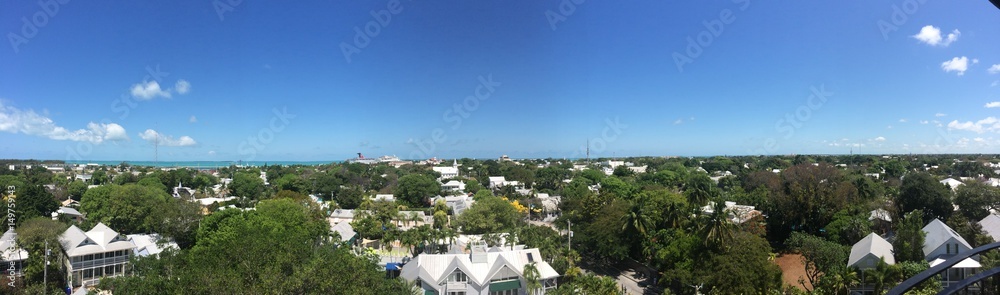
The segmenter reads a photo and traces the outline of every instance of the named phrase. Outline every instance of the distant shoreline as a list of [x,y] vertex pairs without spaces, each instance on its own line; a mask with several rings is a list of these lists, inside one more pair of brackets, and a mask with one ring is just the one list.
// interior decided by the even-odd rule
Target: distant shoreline
[[209,169],[227,167],[235,165],[242,166],[254,166],[256,167],[268,165],[297,165],[314,166],[344,162],[342,161],[241,161],[154,161],[66,161],[65,164],[96,164],[104,166],[115,166],[124,163],[134,166],[145,166],[171,168],[202,168]]

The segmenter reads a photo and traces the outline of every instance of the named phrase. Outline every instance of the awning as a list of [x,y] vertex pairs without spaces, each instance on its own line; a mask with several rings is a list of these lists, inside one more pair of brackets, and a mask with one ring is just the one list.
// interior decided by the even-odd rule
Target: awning
[[515,289],[520,288],[520,280],[509,280],[511,281],[495,282],[490,284],[489,288],[490,292],[502,291]]
[[[952,266],[952,268],[980,268],[982,267],[980,263],[976,261],[971,258],[967,258]],[[938,258],[930,262],[930,267],[933,267],[947,260]]]

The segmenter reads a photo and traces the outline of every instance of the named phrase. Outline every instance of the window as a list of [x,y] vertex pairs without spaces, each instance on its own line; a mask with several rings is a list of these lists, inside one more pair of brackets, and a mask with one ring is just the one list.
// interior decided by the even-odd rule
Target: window
[[517,295],[520,293],[520,289],[509,289],[511,290],[497,291],[493,291],[489,292],[489,295]]
[[468,278],[466,274],[465,274],[460,270],[456,270],[456,271],[452,273],[449,277],[449,282],[467,282]]
[[448,295],[466,295],[466,292],[464,291],[451,291],[446,294]]
[[95,255],[95,259],[103,259],[104,257],[104,253],[98,253]]
[[527,253],[527,257],[529,262],[534,262],[533,255],[532,253]]

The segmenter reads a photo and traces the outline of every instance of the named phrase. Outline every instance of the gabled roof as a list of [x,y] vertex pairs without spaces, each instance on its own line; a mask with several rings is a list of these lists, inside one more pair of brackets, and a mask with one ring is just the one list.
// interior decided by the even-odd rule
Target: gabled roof
[[348,221],[342,221],[333,225],[331,228],[331,232],[337,232],[341,241],[345,241],[349,240],[358,234],[353,229],[353,228]]
[[128,239],[137,247],[132,251],[139,256],[143,256],[156,255],[169,248],[179,249],[178,245],[172,241],[161,241],[161,237],[157,234],[139,234],[127,235]]
[[0,257],[3,261],[9,261],[24,260],[28,258],[28,253],[27,251],[16,246],[14,242],[17,235],[15,231],[11,228],[6,231],[0,238],[0,254],[2,254],[2,257]]
[[895,264],[895,260],[893,254],[893,246],[880,236],[874,233],[870,233],[870,234],[852,246],[848,262],[848,266],[854,266],[869,254],[883,258],[887,264]]
[[1000,217],[994,214],[990,214],[981,220],[979,223],[984,231],[988,234],[996,241],[1000,241]]
[[540,279],[548,279],[560,276],[549,264],[542,259],[539,250],[535,249],[522,249],[485,253],[487,258],[485,263],[472,263],[469,254],[423,254],[416,257],[403,267],[400,276],[409,281],[418,279],[438,285],[445,282],[450,274],[459,269],[468,276],[470,281],[481,286],[489,283],[493,276],[505,267],[510,269],[523,277],[524,266],[529,263],[529,255],[531,261],[535,262],[540,275]]
[[60,242],[64,250],[68,256],[77,256],[119,250],[130,250],[136,248],[135,244],[128,240],[117,232],[111,229],[102,223],[98,223],[94,228],[87,232],[84,232],[74,225],[67,229],[60,238]]
[[972,248],[969,243],[956,232],[954,230],[938,219],[934,219],[922,229],[926,234],[923,250],[925,256],[930,255],[935,249],[939,248],[942,244],[946,243],[949,239],[954,238],[960,243],[969,249]]
[[57,211],[58,213],[70,216],[82,216],[82,214],[77,210],[73,208],[67,207],[60,207]]

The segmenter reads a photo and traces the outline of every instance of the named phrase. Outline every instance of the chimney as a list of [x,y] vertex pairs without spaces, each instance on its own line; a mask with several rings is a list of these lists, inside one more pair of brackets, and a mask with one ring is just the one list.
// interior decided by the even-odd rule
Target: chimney
[[472,263],[487,263],[487,247],[485,242],[481,240],[477,241],[470,241],[470,248],[471,250],[470,259]]

